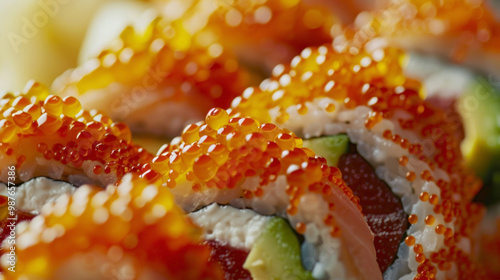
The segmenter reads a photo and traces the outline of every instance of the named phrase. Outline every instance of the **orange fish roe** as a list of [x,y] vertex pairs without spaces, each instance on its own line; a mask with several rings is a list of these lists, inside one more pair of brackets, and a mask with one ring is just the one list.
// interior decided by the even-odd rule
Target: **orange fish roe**
[[[288,184],[287,193],[289,197],[288,214],[294,216],[297,212],[300,198],[308,192],[320,194],[326,202],[331,203],[332,188],[338,188],[359,208],[359,200],[346,185],[343,181],[338,168],[328,166],[324,158],[318,157],[309,157],[309,152],[297,144],[297,136],[285,129],[280,128],[270,123],[262,124],[251,118],[231,117],[224,109],[214,108],[208,114],[206,118],[206,124],[200,123],[187,126],[181,137],[173,140],[171,145],[167,146],[160,150],[152,162],[151,169],[163,175],[164,184],[170,188],[182,188],[183,182],[188,181],[192,186],[194,192],[200,192],[209,189],[229,190],[234,189],[241,184],[244,178],[256,176],[259,180],[257,188],[242,190],[240,196],[249,199],[253,197],[261,197],[268,191],[266,186],[281,176],[285,176]],[[339,233],[336,223],[332,220],[333,216],[329,215],[325,220],[325,225],[331,228],[332,232]],[[206,138],[214,139],[210,146],[202,144]],[[172,181],[169,175],[172,170],[179,176]],[[299,230],[305,230],[305,225],[297,225]]]
[[40,215],[34,218],[32,222],[19,225],[16,246],[17,263],[15,272],[7,271],[8,263],[3,263],[6,279],[23,279],[27,276],[42,279],[69,278],[77,274],[86,279],[107,279],[111,277],[131,279],[145,279],[154,275],[163,279],[224,279],[220,270],[214,263],[209,263],[210,249],[200,244],[202,231],[191,222],[175,204],[169,191],[161,187],[147,184],[144,180],[132,179],[132,175],[127,175],[118,187],[110,186],[106,190],[88,185],[80,187],[73,195],[63,197],[54,203],[45,205]]
[[[420,85],[415,86],[415,82],[405,78],[400,61],[403,57],[403,51],[391,48],[379,49],[368,52],[362,49],[354,49],[344,52],[337,51],[327,46],[323,46],[316,48],[307,48],[303,50],[300,56],[296,56],[288,66],[278,65],[273,72],[273,76],[261,83],[260,87],[247,88],[242,95],[233,100],[232,109],[243,116],[252,116],[262,122],[273,122],[268,110],[275,107],[280,108],[282,114],[286,116],[285,109],[292,105],[308,107],[306,103],[318,98],[328,97],[348,108],[354,108],[360,105],[369,105],[377,110],[366,119],[365,123],[372,127],[383,119],[391,116],[397,107],[405,107],[411,105],[418,96]],[[330,113],[336,111],[326,110],[329,106],[321,109]],[[392,94],[393,98],[387,99]],[[265,112],[260,108],[266,108]],[[256,106],[258,103],[263,107]],[[402,92],[406,94],[398,94]]]
[[[347,45],[342,48],[319,47],[305,49],[300,56],[293,59],[289,67],[265,81],[258,87],[249,88],[232,102],[232,109],[236,116],[252,116],[260,121],[281,123],[286,127],[292,127],[301,133],[305,133],[310,115],[301,116],[297,111],[297,106],[326,102],[336,102],[336,111],[342,112],[364,106],[370,109],[364,117],[364,129],[398,146],[405,151],[405,155],[398,158],[402,175],[411,184],[433,183],[439,187],[440,194],[429,193],[421,199],[432,205],[435,212],[419,217],[415,215],[409,220],[418,226],[425,223],[426,215],[433,214],[440,214],[445,223],[452,223],[455,230],[455,235],[445,240],[445,255],[451,251],[463,254],[460,265],[456,267],[459,274],[467,275],[480,274],[475,268],[473,256],[460,250],[456,245],[464,238],[469,239],[484,211],[483,206],[470,202],[481,187],[481,182],[464,164],[460,148],[460,141],[441,110],[421,99],[419,83],[406,78],[399,63],[402,57],[402,52],[389,48],[368,50]],[[418,261],[432,270],[439,269],[439,264],[420,255]],[[399,127],[396,134],[396,129],[377,129],[377,123],[387,120]],[[321,114],[326,118],[335,117],[334,112],[327,112],[323,106],[317,105],[315,114]],[[450,180],[434,179],[436,167],[448,173]],[[410,168],[415,168],[413,159],[426,163],[429,167],[416,173]],[[405,119],[398,120],[398,115],[402,110],[406,113]],[[415,134],[418,138],[406,139],[406,134]],[[426,139],[426,145],[418,143],[419,139]],[[439,224],[427,219],[432,227]],[[304,129],[296,123],[303,123]],[[448,264],[440,267],[448,268]],[[293,120],[289,114],[294,114]],[[444,205],[446,200],[446,212]]]
[[[133,112],[145,113],[158,106],[170,104],[190,105],[192,111],[198,113],[200,120],[212,106],[228,107],[231,99],[238,95],[248,84],[248,75],[240,68],[236,59],[230,52],[217,43],[207,44],[195,35],[205,38],[207,34],[190,34],[180,21],[168,22],[162,18],[156,18],[143,30],[135,30],[132,26],[127,27],[115,41],[111,48],[104,50],[95,58],[75,69],[66,72],[54,82],[53,87],[58,95],[73,95],[79,97],[85,109],[100,109],[116,120],[132,122],[136,117]],[[165,119],[165,126],[169,125]],[[178,135],[176,131],[172,136]],[[121,86],[116,90],[117,85]]]
[[415,243],[415,239],[414,237],[410,235],[409,237],[408,235],[405,239],[405,244],[408,246],[413,246]]
[[418,216],[416,215],[411,214],[413,215],[409,215],[408,220],[410,224],[416,224],[418,221]]
[[87,111],[83,110],[78,100],[73,97],[62,98],[51,95],[45,87],[35,82],[30,82],[22,92],[14,94],[8,93],[1,100],[0,137],[1,135],[0,152],[6,156],[1,160],[4,167],[15,164],[19,175],[18,180],[25,181],[37,176],[46,176],[54,178],[67,180],[68,176],[82,174],[99,184],[115,183],[127,172],[141,172],[141,164],[150,160],[153,156],[131,142],[131,133],[128,127],[122,123],[114,123],[106,116],[96,111]]

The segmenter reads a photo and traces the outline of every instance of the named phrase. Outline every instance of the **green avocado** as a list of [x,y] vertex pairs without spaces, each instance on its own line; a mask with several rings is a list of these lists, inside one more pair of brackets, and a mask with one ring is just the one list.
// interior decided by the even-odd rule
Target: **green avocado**
[[[275,280],[284,279],[305,280],[314,279],[309,271],[305,270],[302,266],[301,259],[300,245],[296,235],[286,221],[281,218],[273,217],[259,237],[250,252],[243,266],[243,267],[249,271],[253,279],[258,280],[268,279]],[[337,166],[340,156],[348,152],[349,144],[349,138],[344,134],[330,136],[324,136],[303,141],[303,146],[311,149],[318,155],[324,157],[330,166]]]
[[266,279],[277,280],[284,279],[305,280],[314,279],[309,271],[305,270],[302,266],[301,261],[301,254],[299,242],[294,232],[284,219],[277,217],[273,217],[258,238],[250,252],[243,266],[243,267],[249,271],[254,280],[261,280]]
[[467,165],[474,170],[483,179],[484,187],[478,195],[477,200],[486,204],[491,204],[500,201],[500,91],[494,87],[485,78],[479,78],[477,83],[459,99],[458,107],[463,120],[466,138],[462,144],[462,150],[466,160]]
[[349,144],[349,139],[347,135],[343,134],[328,136],[324,136],[316,138],[309,139],[303,141],[303,146],[311,149],[318,155],[324,157],[327,161],[328,165],[333,166],[337,166],[340,156],[348,152]]

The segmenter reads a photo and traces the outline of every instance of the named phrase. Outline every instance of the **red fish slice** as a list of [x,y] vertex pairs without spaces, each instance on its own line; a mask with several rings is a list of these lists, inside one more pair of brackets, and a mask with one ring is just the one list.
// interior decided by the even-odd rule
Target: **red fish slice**
[[390,188],[377,176],[371,165],[362,158],[356,151],[352,144],[350,152],[340,157],[338,166],[342,173],[342,177],[356,196],[358,196],[367,222],[375,236],[374,242],[377,255],[377,261],[382,272],[385,271],[393,261],[395,257],[403,236],[408,227],[407,216],[403,209],[401,202],[392,192]]
[[248,255],[246,251],[232,247],[226,244],[222,244],[222,243],[215,240],[208,240],[203,243],[211,247],[212,251],[210,257],[211,261],[220,264],[225,274],[224,279],[229,280],[252,280],[251,276],[248,270],[244,269],[243,266]]

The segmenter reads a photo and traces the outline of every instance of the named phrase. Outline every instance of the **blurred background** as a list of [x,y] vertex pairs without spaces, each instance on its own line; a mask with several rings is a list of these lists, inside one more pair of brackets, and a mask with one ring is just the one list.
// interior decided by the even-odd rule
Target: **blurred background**
[[[0,0],[0,83],[1,91],[12,91],[22,89],[28,80],[34,79],[48,85],[59,75],[67,69],[75,67],[79,60],[79,52],[84,49],[85,54],[96,53],[86,49],[89,48],[95,50],[120,33],[124,26],[133,21],[144,11],[152,5],[143,1],[125,0],[118,1],[113,0]],[[88,29],[106,29],[105,36],[97,37],[93,36],[93,43],[84,41]],[[111,18],[107,16],[111,13],[119,16]]]

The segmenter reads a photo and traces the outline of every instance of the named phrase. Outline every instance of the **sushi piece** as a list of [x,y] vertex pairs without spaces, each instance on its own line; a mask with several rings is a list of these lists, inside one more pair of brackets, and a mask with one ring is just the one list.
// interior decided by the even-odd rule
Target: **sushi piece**
[[341,31],[336,39],[337,44],[343,45],[346,40],[354,42],[358,46],[372,40],[386,40],[392,46],[396,45],[409,50],[445,57],[455,62],[460,62],[500,78],[500,70],[498,66],[500,61],[500,20],[495,13],[490,1],[433,1],[405,0],[403,1],[392,1],[384,9],[360,13],[350,31],[344,34]]
[[[328,166],[324,158],[316,157],[310,149],[301,147],[302,140],[287,130],[268,123],[261,123],[251,118],[233,118],[224,109],[214,108],[206,115],[206,121],[187,126],[181,136],[173,139],[170,145],[165,145],[151,162],[150,168],[159,175],[160,182],[173,193],[176,201],[205,231],[205,238],[213,248],[213,258],[222,263],[237,264],[224,266],[227,279],[287,279],[295,276],[301,279],[383,279],[376,261],[372,234],[363,217],[356,197],[342,179],[338,168]],[[239,251],[237,261],[227,261],[233,259],[235,250]]]
[[115,120],[127,123],[134,133],[147,133],[167,137],[172,137],[178,134],[187,123],[200,120],[212,106],[228,107],[231,99],[247,86],[247,76],[231,53],[218,44],[202,44],[177,21],[169,23],[161,18],[154,18],[143,30],[128,26],[110,48],[101,52],[97,58],[88,61],[79,67],[66,72],[55,81],[52,87],[55,94],[62,96],[75,96],[80,100],[84,109],[92,110],[97,109],[107,114]]
[[39,215],[30,222],[23,222],[18,225],[15,247],[15,261],[10,258],[11,248],[4,247],[1,262],[5,279],[141,279],[223,279],[220,267],[215,263],[209,261],[210,249],[201,243],[201,229],[195,226],[179,207],[174,204],[173,197],[166,188],[150,184],[139,178],[127,174],[118,186],[110,186],[105,189],[88,185],[80,187],[74,194],[61,196],[57,201],[43,206]]
[[201,40],[207,41],[207,45],[215,43],[219,44],[225,49],[229,49],[236,53],[243,65],[265,72],[266,76],[275,64],[287,62],[306,47],[329,43],[333,40],[330,31],[332,26],[341,22],[337,16],[348,15],[342,12],[353,8],[335,9],[331,6],[340,6],[342,1],[292,1],[270,0],[260,1],[256,0],[246,1],[207,1],[203,0],[185,1],[173,1],[159,1],[161,12],[167,19],[174,20],[180,19],[186,30]]
[[[114,122],[108,117],[95,110],[89,112],[82,109],[79,101],[73,97],[62,98],[54,95],[49,95],[49,91],[43,85],[30,81],[22,92],[5,94],[0,101],[1,106],[0,125],[0,181],[6,183],[11,181],[17,183],[24,182],[35,177],[47,177],[58,180],[62,180],[78,186],[82,184],[91,182],[103,186],[119,182],[123,175],[130,172],[140,172],[142,164],[154,157],[142,148],[132,143],[130,130],[125,124]],[[15,170],[14,181],[8,179],[12,166]]]
[[[385,279],[480,279],[484,276],[471,249],[473,241],[471,237],[484,213],[484,207],[471,201],[481,188],[481,181],[465,165],[460,149],[460,141],[441,110],[422,100],[420,83],[405,77],[400,62],[400,57],[382,47],[374,48],[374,44],[359,48],[348,44],[343,48],[307,48],[286,67],[281,65],[275,68],[273,77],[264,81],[259,87],[250,88],[232,102],[232,114],[241,117],[249,116],[261,121],[268,121],[279,124],[306,139],[346,134],[350,143],[354,144],[359,155],[374,168],[377,176],[389,186],[393,194],[400,198],[410,224],[404,241],[400,243],[396,259],[384,273]],[[363,206],[363,191],[359,192],[351,186]],[[343,175],[353,172],[350,167],[340,169]]]

